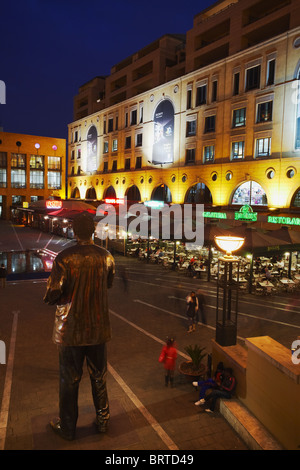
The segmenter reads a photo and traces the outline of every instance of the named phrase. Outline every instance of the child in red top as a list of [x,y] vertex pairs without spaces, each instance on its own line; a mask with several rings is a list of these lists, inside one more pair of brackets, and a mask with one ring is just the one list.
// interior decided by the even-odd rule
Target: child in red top
[[174,338],[170,337],[172,338],[167,338],[166,344],[162,349],[159,359],[159,363],[160,362],[164,363],[165,375],[165,386],[168,386],[169,380],[170,382],[171,387],[173,387],[174,379],[174,373],[177,356],[177,349],[176,347]]

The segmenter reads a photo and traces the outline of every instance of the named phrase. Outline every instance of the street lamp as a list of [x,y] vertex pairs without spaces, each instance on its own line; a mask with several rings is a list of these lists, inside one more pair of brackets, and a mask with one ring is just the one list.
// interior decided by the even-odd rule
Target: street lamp
[[[217,295],[216,316],[216,342],[223,346],[236,345],[237,331],[238,298],[239,280],[239,268],[240,262],[238,258],[231,253],[238,250],[244,244],[244,238],[240,237],[224,236],[216,236],[215,241],[217,245],[226,254],[218,259]],[[221,293],[223,294],[221,300]]]

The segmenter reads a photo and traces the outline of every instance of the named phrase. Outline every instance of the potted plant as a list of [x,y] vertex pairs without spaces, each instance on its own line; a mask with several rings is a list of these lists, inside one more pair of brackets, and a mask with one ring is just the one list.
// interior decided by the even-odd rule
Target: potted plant
[[187,361],[181,362],[179,366],[179,371],[184,375],[190,380],[195,380],[199,377],[204,375],[206,371],[206,366],[202,363],[203,359],[208,355],[202,351],[205,351],[205,347],[201,348],[196,344],[195,346],[190,345],[184,348],[188,355],[190,356],[191,360]]

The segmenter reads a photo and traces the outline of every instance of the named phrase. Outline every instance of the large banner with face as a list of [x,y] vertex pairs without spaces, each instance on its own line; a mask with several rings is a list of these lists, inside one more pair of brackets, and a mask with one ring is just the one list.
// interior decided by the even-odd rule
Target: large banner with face
[[87,137],[87,171],[96,171],[97,169],[97,130],[95,126],[93,126],[88,130]]
[[169,99],[165,99],[158,104],[155,111],[154,116],[154,137],[152,155],[152,164],[158,164],[173,163],[174,159],[174,109],[173,105]]

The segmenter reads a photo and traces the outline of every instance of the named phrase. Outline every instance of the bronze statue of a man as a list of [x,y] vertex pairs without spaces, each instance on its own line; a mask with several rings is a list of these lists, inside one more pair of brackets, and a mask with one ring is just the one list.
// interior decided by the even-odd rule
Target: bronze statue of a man
[[77,239],[77,244],[60,252],[55,259],[47,285],[44,301],[51,305],[56,305],[55,321],[53,335],[53,341],[59,346],[59,358],[60,383],[59,392],[59,419],[50,422],[52,429],[63,438],[70,440],[74,440],[78,413],[78,391],[81,378],[84,359],[86,360],[91,382],[93,400],[96,411],[96,419],[95,423],[99,432],[106,432],[109,420],[109,405],[106,384],[107,369],[106,344],[111,339],[111,331],[109,318],[107,289],[112,286],[115,270],[115,264],[114,259],[108,251],[94,244],[92,237],[95,229],[93,218],[88,213],[83,213],[74,218],[73,225],[74,233]]

